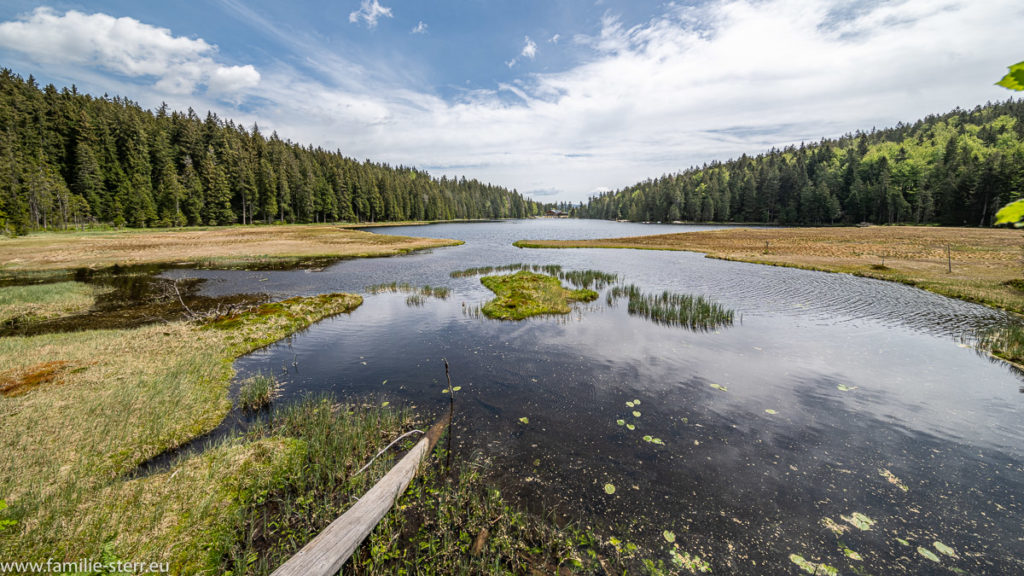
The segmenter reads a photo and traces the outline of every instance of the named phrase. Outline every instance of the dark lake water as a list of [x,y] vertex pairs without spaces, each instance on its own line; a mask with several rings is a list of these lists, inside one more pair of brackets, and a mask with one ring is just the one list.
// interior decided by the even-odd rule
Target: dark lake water
[[[798,573],[791,554],[836,567],[842,574],[1024,574],[1024,401],[1019,373],[960,344],[960,336],[1005,318],[1002,313],[896,284],[848,276],[713,260],[694,253],[621,250],[523,250],[510,246],[516,239],[615,237],[707,228],[566,220],[540,220],[376,229],[380,233],[463,239],[466,245],[399,257],[345,261],[319,271],[244,272],[172,271],[166,275],[207,278],[203,293],[265,292],[276,297],[339,291],[364,292],[367,285],[394,281],[451,287],[451,297],[409,307],[403,294],[368,295],[360,308],[237,361],[239,376],[271,371],[285,382],[285,400],[322,390],[341,398],[415,406],[422,415],[438,415],[447,409],[442,358],[449,360],[457,392],[456,457],[481,456],[491,462],[496,482],[536,510],[554,508],[619,540],[643,543],[668,563],[670,546],[662,532],[673,531],[680,549],[706,558],[716,573]],[[450,279],[451,270],[516,262],[608,271],[649,291],[669,290],[706,296],[737,311],[735,325],[704,333],[659,325],[628,315],[623,301],[608,306],[603,297],[564,316],[503,323],[471,313],[493,295],[475,277]],[[867,531],[854,527],[856,512],[875,522]],[[644,441],[644,436],[660,438],[663,446]]]

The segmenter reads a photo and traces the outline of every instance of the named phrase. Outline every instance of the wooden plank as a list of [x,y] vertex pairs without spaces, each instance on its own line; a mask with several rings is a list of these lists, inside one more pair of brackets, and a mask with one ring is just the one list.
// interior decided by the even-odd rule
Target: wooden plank
[[390,509],[412,481],[421,463],[430,453],[450,421],[450,413],[433,425],[427,433],[398,463],[353,506],[333,522],[291,558],[273,572],[271,576],[331,576],[337,573],[342,566]]

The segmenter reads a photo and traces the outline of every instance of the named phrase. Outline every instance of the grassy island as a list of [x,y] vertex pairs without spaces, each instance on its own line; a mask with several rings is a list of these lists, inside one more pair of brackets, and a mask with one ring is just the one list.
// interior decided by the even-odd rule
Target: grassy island
[[567,314],[570,310],[570,303],[574,301],[593,301],[599,296],[595,291],[588,289],[569,290],[563,286],[557,277],[523,270],[513,274],[481,277],[481,282],[496,294],[495,298],[483,306],[482,312],[489,317],[499,319],[520,320],[533,316],[545,314]]

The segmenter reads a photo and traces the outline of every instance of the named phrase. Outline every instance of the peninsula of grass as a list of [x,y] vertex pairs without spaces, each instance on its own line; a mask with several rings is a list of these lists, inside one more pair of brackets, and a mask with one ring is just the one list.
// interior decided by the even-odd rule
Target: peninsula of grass
[[524,248],[608,248],[674,250],[702,252],[713,258],[849,274],[908,284],[943,295],[1024,314],[1024,291],[1020,286],[1023,236],[1020,230],[907,226],[870,226],[862,227],[730,229],[611,239],[553,241],[518,241],[514,245]]
[[599,296],[595,291],[587,289],[570,290],[562,286],[558,278],[525,270],[513,274],[481,277],[481,283],[495,293],[496,297],[482,307],[482,312],[490,318],[509,320],[520,320],[533,316],[547,314],[567,314],[571,308],[570,303],[574,301],[593,301]]
[[0,287],[0,324],[33,322],[82,313],[88,310],[95,304],[97,296],[112,289],[108,287],[69,281],[45,284]]
[[215,268],[269,268],[301,265],[308,263],[321,264],[339,259],[398,255],[418,250],[462,244],[456,240],[419,238],[378,234],[331,225],[250,225],[244,226],[169,229],[45,232],[10,238],[0,237],[0,276],[10,277],[43,272],[58,272],[83,268],[101,269],[115,266],[170,265]]
[[[0,533],[0,557],[24,559],[117,557],[171,562],[174,573],[221,573],[222,554],[237,535],[232,527],[242,504],[281,480],[281,469],[304,454],[304,442],[282,437],[226,445],[178,465],[171,473],[132,480],[126,478],[143,462],[217,427],[232,406],[227,394],[234,358],[306,327],[319,319],[354,309],[363,301],[358,295],[332,294],[268,304],[205,324],[179,321],[124,330],[94,330],[0,339],[0,497],[8,506],[0,520],[15,522]],[[370,454],[376,445],[368,438],[364,450]]]

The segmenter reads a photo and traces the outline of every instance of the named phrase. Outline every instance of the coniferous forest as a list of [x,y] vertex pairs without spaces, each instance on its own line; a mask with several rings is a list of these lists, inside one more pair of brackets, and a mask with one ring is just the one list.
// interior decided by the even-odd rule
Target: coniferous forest
[[98,223],[134,227],[266,223],[357,222],[499,218],[522,218],[540,213],[543,207],[514,191],[473,180],[437,178],[414,168],[356,161],[337,152],[296,144],[272,134],[266,138],[255,125],[250,130],[208,112],[203,119],[190,109],[185,113],[168,110],[165,104],[153,113],[122,97],[91,97],[72,88],[39,87],[31,76],[26,80],[4,68],[0,79],[0,233],[13,234]]
[[790,225],[869,224],[929,224],[989,226],[999,208],[1024,193],[1024,100],[1012,100],[967,110],[958,110],[888,129],[848,135],[810,145],[793,146],[752,157],[746,155],[726,162],[715,162],[599,195],[573,210],[578,217],[640,221],[750,222]]

